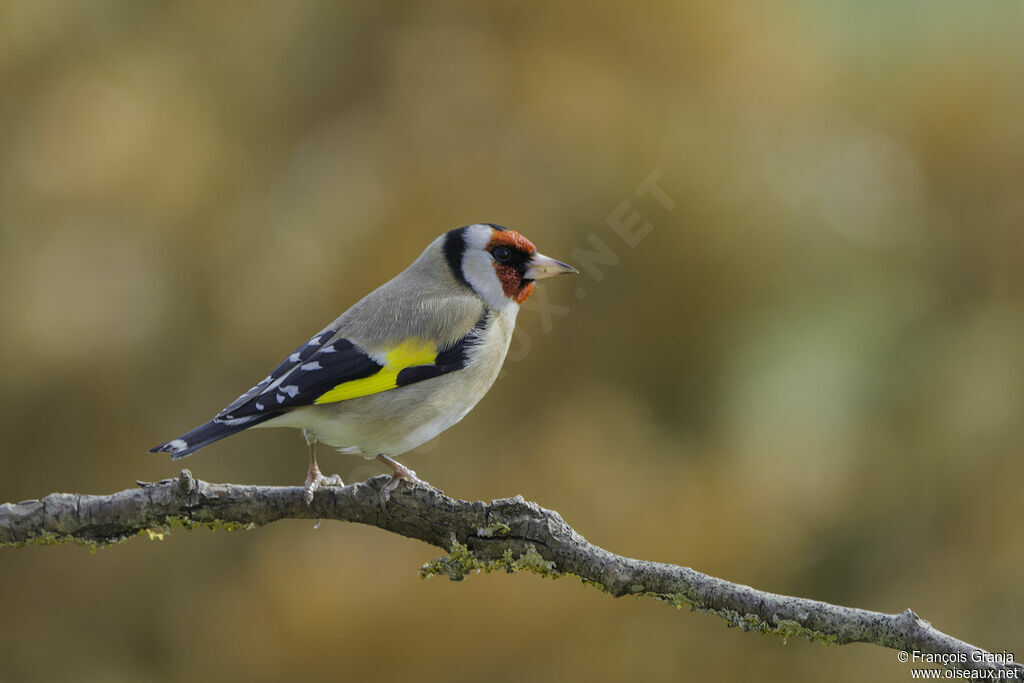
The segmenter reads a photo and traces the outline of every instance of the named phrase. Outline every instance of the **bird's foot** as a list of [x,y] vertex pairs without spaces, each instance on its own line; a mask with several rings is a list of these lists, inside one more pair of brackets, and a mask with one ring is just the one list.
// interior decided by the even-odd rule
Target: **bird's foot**
[[310,465],[305,482],[303,495],[308,507],[312,503],[315,492],[323,486],[336,486],[341,487],[346,486],[340,476],[336,474],[328,476],[324,476],[321,472],[315,460],[313,460]]
[[382,454],[378,454],[377,459],[389,467],[393,472],[391,478],[382,488],[380,492],[380,496],[382,505],[386,504],[390,499],[391,493],[404,481],[413,486],[418,485],[429,485],[417,477],[415,472],[387,456]]

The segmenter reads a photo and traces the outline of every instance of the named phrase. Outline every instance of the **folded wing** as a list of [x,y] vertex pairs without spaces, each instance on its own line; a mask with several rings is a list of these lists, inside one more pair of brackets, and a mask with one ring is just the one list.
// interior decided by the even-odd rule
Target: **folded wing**
[[227,423],[307,405],[333,403],[381,392],[433,378],[462,369],[469,363],[471,351],[487,321],[485,314],[469,332],[449,348],[440,349],[426,340],[412,338],[378,349],[371,353],[331,330],[322,331],[296,350],[266,378],[219,413],[215,420]]

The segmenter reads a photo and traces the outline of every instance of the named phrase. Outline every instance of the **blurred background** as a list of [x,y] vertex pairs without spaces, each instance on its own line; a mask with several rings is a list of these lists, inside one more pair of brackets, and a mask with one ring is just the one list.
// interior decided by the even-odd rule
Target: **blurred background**
[[[207,419],[326,322],[411,262],[437,233],[486,220],[518,228],[546,253],[581,266],[582,276],[545,282],[524,311],[500,383],[464,422],[402,460],[454,497],[487,500],[519,494],[558,511],[591,541],[625,555],[681,564],[759,588],[893,613],[911,607],[944,631],[981,646],[1024,654],[1020,505],[1024,398],[1024,6],[1019,2],[594,3],[556,8],[548,3],[13,2],[0,5],[0,435],[0,502],[61,491],[104,493],[175,475],[183,464],[204,480],[297,485],[304,479],[308,451],[293,430],[243,433],[179,463],[145,451]],[[246,533],[176,532],[162,543],[139,539],[93,554],[74,546],[0,551],[0,681],[136,681],[329,679],[549,681],[590,680],[907,680],[895,652],[865,645],[833,648],[742,633],[711,617],[524,574],[420,581],[416,569],[441,551],[370,527],[294,520]],[[323,469],[361,480],[382,470],[350,456],[323,454]],[[633,221],[627,242],[610,224]]]

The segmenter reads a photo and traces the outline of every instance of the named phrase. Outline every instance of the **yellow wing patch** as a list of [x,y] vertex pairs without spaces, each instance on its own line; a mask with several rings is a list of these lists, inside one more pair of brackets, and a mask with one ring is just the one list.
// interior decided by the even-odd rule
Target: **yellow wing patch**
[[342,401],[385,391],[396,388],[398,373],[409,367],[434,364],[437,357],[437,350],[434,345],[416,338],[407,340],[385,352],[385,363],[383,368],[374,375],[342,383],[329,390],[317,398],[313,403],[320,404]]

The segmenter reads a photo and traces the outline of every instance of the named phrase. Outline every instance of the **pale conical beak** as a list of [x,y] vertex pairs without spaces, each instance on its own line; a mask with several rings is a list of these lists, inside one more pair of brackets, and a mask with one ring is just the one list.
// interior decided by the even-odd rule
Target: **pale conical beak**
[[576,269],[564,263],[538,253],[533,256],[527,263],[527,268],[524,274],[524,278],[532,280],[537,280],[552,277],[560,274],[571,273],[579,273]]

